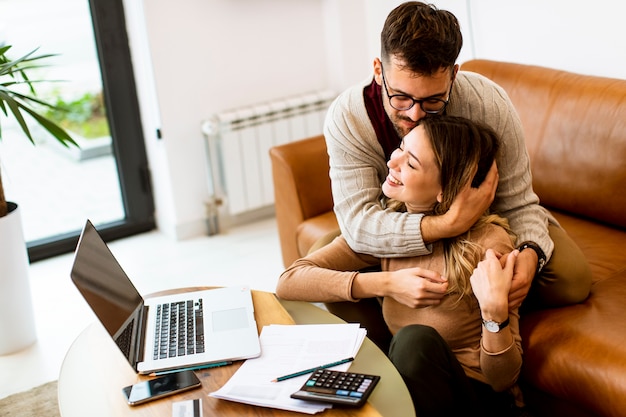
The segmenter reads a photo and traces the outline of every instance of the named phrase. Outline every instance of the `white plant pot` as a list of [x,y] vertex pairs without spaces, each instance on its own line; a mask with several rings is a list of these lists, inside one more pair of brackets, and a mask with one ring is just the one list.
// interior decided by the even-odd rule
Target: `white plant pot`
[[20,213],[16,204],[9,203],[9,215],[0,218],[0,355],[6,355],[20,350],[36,342],[36,332],[29,280],[29,264],[25,239],[24,238]]

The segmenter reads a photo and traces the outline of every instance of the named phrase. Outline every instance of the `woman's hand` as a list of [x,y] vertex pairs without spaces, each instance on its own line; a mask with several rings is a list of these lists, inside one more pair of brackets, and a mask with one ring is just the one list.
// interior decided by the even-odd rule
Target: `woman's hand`
[[470,278],[470,281],[474,294],[478,300],[483,318],[486,320],[492,320],[498,322],[503,322],[509,317],[509,304],[508,300],[511,287],[515,262],[519,251],[515,250],[507,255],[503,267],[495,252],[491,249],[487,249],[484,259],[477,266]]
[[386,287],[386,295],[392,297],[398,302],[412,308],[425,307],[439,304],[445,295],[448,288],[448,283],[446,278],[442,276],[437,272],[417,267],[393,271]]

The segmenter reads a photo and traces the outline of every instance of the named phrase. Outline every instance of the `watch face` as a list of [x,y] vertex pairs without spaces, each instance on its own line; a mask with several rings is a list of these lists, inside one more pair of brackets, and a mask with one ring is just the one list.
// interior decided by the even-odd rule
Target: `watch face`
[[542,270],[546,263],[547,262],[543,259],[539,259],[538,266],[539,264],[538,269],[541,270]]
[[499,332],[500,328],[500,325],[497,323],[493,321],[484,321],[485,328],[490,332],[496,333]]

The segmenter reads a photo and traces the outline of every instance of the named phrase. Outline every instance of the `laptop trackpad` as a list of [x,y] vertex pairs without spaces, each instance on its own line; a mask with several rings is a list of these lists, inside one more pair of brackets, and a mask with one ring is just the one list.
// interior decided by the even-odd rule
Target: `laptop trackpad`
[[249,327],[247,309],[244,307],[239,308],[215,311],[212,314],[213,331],[215,332],[240,329]]

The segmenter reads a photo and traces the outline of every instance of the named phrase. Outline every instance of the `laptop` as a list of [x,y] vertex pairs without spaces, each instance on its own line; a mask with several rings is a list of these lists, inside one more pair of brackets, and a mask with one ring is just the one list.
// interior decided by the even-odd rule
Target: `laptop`
[[[71,272],[71,279],[130,364],[138,373],[145,374],[162,371],[258,357],[261,352],[250,288],[236,286],[189,292],[151,298],[144,300],[123,270],[91,222],[87,220],[79,239]],[[183,323],[177,324],[178,318]]]

